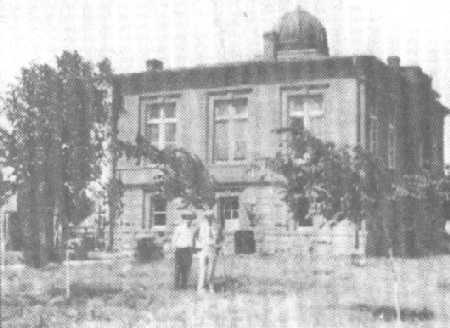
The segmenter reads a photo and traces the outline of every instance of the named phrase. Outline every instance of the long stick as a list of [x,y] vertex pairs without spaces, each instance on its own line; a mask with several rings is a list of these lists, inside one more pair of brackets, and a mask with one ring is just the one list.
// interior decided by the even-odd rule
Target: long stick
[[[2,295],[3,281],[3,275],[5,263],[5,256],[4,252],[5,252],[4,244],[3,231],[3,227],[5,216],[2,214],[0,214],[0,253],[1,251],[0,258],[0,308],[0,315],[1,317],[2,307],[2,301],[3,293]],[[2,327],[2,320],[0,320],[0,328]]]
[[399,278],[398,269],[396,268],[396,264],[394,259],[393,252],[392,248],[389,249],[389,254],[394,281],[394,302],[396,314],[396,327],[401,327],[402,323],[401,322],[401,314],[399,298]]
[[70,282],[69,265],[69,250],[67,247],[66,252],[66,258],[65,262],[66,266],[65,275],[65,284],[66,298],[69,299],[70,297]]
[[[223,284],[222,291],[225,292],[225,290],[227,282],[227,277],[226,270],[225,265],[226,267],[225,260],[225,256],[222,256],[223,277],[224,281]],[[225,255],[224,254],[223,249],[219,251],[217,257],[217,262],[219,259],[221,254]]]

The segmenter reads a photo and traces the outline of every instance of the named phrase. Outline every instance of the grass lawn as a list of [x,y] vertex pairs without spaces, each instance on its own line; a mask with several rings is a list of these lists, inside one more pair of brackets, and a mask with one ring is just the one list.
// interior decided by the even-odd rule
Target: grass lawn
[[[64,267],[55,265],[39,270],[26,268],[21,271],[6,269],[3,275],[2,316],[3,327],[272,327],[396,327],[395,317],[394,276],[389,259],[369,259],[364,266],[351,265],[348,259],[319,260],[278,254],[269,256],[245,255],[221,257],[217,267],[217,294],[200,296],[195,293],[195,261],[189,290],[177,291],[172,289],[173,264],[170,258],[148,264],[138,264],[126,259],[108,263],[86,264],[70,267],[71,296],[68,300],[64,298],[66,277]],[[450,327],[450,255],[414,260],[397,260],[398,302],[402,309],[401,327]]]

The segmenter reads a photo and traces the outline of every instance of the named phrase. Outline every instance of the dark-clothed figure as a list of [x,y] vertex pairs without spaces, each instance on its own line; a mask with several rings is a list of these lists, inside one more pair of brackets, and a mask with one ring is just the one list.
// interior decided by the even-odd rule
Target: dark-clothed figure
[[183,211],[181,215],[182,221],[175,229],[172,239],[172,243],[175,250],[175,289],[181,288],[183,289],[187,288],[187,283],[192,264],[192,253],[194,230],[193,232],[192,221],[195,217],[194,213],[189,211]]

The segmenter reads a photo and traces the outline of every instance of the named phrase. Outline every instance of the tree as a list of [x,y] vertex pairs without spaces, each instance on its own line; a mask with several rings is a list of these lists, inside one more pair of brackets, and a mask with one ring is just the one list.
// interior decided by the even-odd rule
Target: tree
[[153,164],[153,169],[159,172],[159,181],[155,181],[159,188],[160,193],[169,201],[179,197],[184,199],[186,203],[196,207],[213,206],[215,201],[214,196],[214,189],[215,181],[208,171],[199,157],[189,152],[182,148],[174,147],[167,147],[161,150],[153,146],[146,140],[140,136],[137,136],[135,144],[118,140],[118,147],[121,155],[125,156],[129,159],[134,159],[138,162],[144,160]]
[[[289,143],[286,151],[279,153],[269,161],[271,167],[285,178],[284,192],[287,203],[299,224],[309,220],[316,215],[322,215],[327,219],[336,221],[346,218],[355,222],[356,235],[356,247],[360,246],[358,233],[361,221],[365,219],[372,227],[369,232],[369,237],[374,245],[372,255],[387,255],[390,248],[395,255],[407,256],[408,251],[403,244],[406,237],[400,225],[422,225],[422,229],[415,232],[422,239],[421,253],[438,251],[442,249],[443,221],[445,201],[450,199],[450,181],[441,175],[424,170],[411,174],[389,170],[380,159],[358,146],[350,150],[344,147],[338,148],[332,143],[321,141],[308,132],[293,126],[287,129],[281,129],[276,132],[289,134]],[[407,221],[415,220],[416,224]]]
[[15,191],[15,183],[13,177],[6,177],[3,170],[7,165],[9,156],[8,152],[11,141],[10,135],[6,129],[0,128],[0,209],[13,194]]
[[109,109],[103,104],[104,93],[98,83],[109,76],[107,61],[102,63],[96,70],[76,52],[72,53],[65,51],[57,59],[56,68],[46,64],[35,64],[23,69],[17,84],[10,90],[5,103],[8,116],[13,128],[10,134],[8,165],[14,168],[16,177],[19,215],[23,223],[26,240],[24,256],[27,263],[36,266],[43,266],[48,260],[61,257],[68,235],[69,223],[77,224],[93,211],[93,205],[86,192],[88,185],[101,174],[100,159],[103,155],[100,145],[104,137],[100,127],[105,125]]
[[300,224],[308,224],[314,216],[321,215],[330,220],[332,219],[339,220],[345,217],[357,221],[360,217],[359,213],[361,209],[360,196],[360,178],[359,171],[355,170],[354,159],[354,154],[346,148],[338,149],[332,142],[324,142],[307,132],[294,126],[289,128],[276,131],[280,133],[290,133],[289,144],[286,152],[280,152],[269,162],[271,167],[285,178],[285,199],[295,218]]
[[123,154],[138,160],[144,159],[154,163],[161,174],[160,189],[167,199],[182,197],[190,203],[197,205],[213,202],[212,180],[199,158],[190,154],[184,150],[171,148],[159,150],[148,144],[141,136],[137,137],[135,145],[117,140],[117,123],[120,113],[120,95],[114,96],[113,89],[119,86],[114,79],[110,61],[106,59],[99,63],[96,68],[77,53],[64,51],[56,60],[56,68],[46,64],[35,64],[23,69],[17,84],[10,91],[5,101],[5,108],[13,131],[2,136],[7,154],[5,164],[14,168],[18,198],[18,209],[25,236],[24,257],[27,264],[41,266],[53,259],[61,259],[68,239],[70,225],[76,225],[93,212],[96,204],[91,190],[107,199],[102,205],[108,210],[110,247],[113,248],[115,222],[121,211],[122,184],[114,174],[117,161]]
[[[114,153],[113,157],[115,163],[120,157],[124,157],[130,160],[135,160],[137,165],[142,161],[150,162],[155,174],[156,178],[153,186],[158,194],[168,201],[178,198],[182,198],[186,206],[193,206],[197,208],[201,208],[206,206],[211,207],[215,204],[214,191],[215,181],[206,168],[198,156],[190,153],[183,148],[171,147],[167,147],[161,150],[152,145],[140,135],[137,135],[135,143],[127,142],[114,138],[114,144],[111,149]],[[118,177],[113,175],[107,185],[109,203],[110,219],[110,227],[109,246],[110,250],[114,250],[114,223],[122,212],[123,204],[121,200],[124,190],[124,186]]]

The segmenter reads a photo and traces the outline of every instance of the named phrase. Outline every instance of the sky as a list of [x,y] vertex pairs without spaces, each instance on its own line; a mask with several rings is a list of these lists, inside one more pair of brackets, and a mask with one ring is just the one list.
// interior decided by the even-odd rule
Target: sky
[[[283,14],[299,5],[320,19],[327,30],[331,55],[375,55],[383,60],[392,55],[400,55],[402,65],[420,65],[424,71],[433,77],[433,85],[440,95],[444,105],[450,107],[450,34],[448,30],[448,16],[450,5],[444,0],[413,1],[399,0],[229,0],[0,0],[0,97],[7,89],[8,84],[14,83],[22,67],[33,63],[55,63],[55,57],[65,50],[76,50],[84,57],[96,63],[105,57],[110,58],[116,73],[144,71],[146,59],[155,58],[161,59],[167,68],[184,67],[221,62],[248,60],[262,53],[262,34],[272,28]],[[446,162],[450,163],[450,119],[447,119],[445,135]]]

